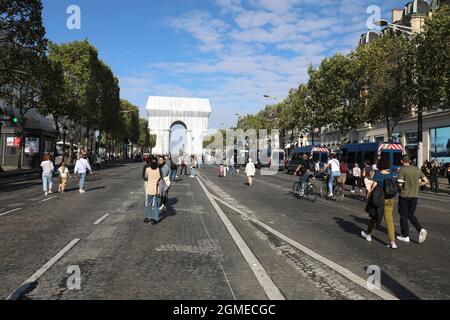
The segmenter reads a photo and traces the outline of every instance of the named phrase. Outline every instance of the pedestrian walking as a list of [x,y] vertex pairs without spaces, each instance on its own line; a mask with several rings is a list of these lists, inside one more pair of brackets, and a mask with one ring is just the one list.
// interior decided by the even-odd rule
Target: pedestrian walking
[[409,222],[411,222],[416,229],[419,235],[419,243],[423,243],[426,239],[427,235],[427,230],[424,229],[415,215],[415,212],[417,205],[419,193],[419,186],[428,184],[428,180],[424,173],[418,168],[411,165],[411,161],[409,155],[403,155],[402,162],[403,166],[400,168],[398,178],[401,188],[399,199],[398,209],[400,217],[401,236],[397,236],[397,239],[403,241],[408,242],[410,241],[409,234]]
[[40,165],[42,169],[42,173],[43,189],[45,195],[52,194],[52,178],[54,169],[54,165],[49,154],[45,154],[44,157],[44,161],[42,161]]
[[219,168],[219,177],[223,177],[223,173],[224,169],[223,163],[220,163]]
[[161,155],[158,159],[158,166],[161,172],[162,180],[161,178],[159,189],[159,193],[161,201],[161,204],[159,209],[160,211],[164,210],[167,206],[169,188],[171,183],[170,178],[170,168],[168,164],[166,163],[166,159],[162,156]]
[[250,158],[246,166],[245,172],[247,176],[248,180],[248,184],[251,191],[253,183],[253,178],[256,172],[255,166],[251,158]]
[[361,178],[361,170],[358,164],[359,163],[355,163],[353,169],[352,168],[352,173],[354,180],[353,179],[352,193],[355,193],[355,187],[356,185],[359,189],[360,193],[362,193]]
[[187,176],[187,169],[186,162],[184,156],[182,156],[181,159],[181,167],[180,176],[183,176],[183,171],[185,176],[186,174]]
[[97,152],[96,157],[96,168],[98,171],[101,167],[101,158],[99,154]]
[[85,187],[86,177],[89,173],[93,173],[89,162],[87,159],[87,154],[83,153],[80,158],[76,163],[74,171],[74,174],[78,174],[79,176],[79,192],[81,193],[85,193]]
[[[427,159],[423,164],[421,168],[422,173],[427,177],[427,180],[429,180],[430,176],[430,167],[429,162]],[[421,191],[425,191],[426,187],[426,185],[421,185],[420,189]]]
[[440,170],[438,162],[435,160],[434,159],[431,163],[431,166],[429,170],[430,174],[430,184],[431,192],[438,193],[439,191],[439,180]]
[[230,158],[227,162],[227,170],[229,175],[232,176],[234,175],[234,163],[232,158]]
[[192,177],[192,178],[196,176],[197,160],[195,155],[192,155],[191,158],[191,165],[190,170],[191,174],[190,177]]
[[[146,210],[146,217],[144,221],[146,223],[150,222],[153,226],[159,222],[159,210],[160,202],[159,191],[160,181],[162,177],[161,171],[158,165],[157,159],[154,155],[149,158],[149,166],[145,170],[144,179],[147,183],[146,184],[146,191],[145,193],[147,197]],[[153,212],[153,217],[151,216],[151,212]]]
[[448,164],[447,165],[447,173],[448,183],[450,187],[450,163]]
[[171,182],[175,182],[176,180],[178,168],[177,164],[170,157],[170,170],[171,168],[170,180]]
[[367,200],[369,197],[369,191],[372,189],[374,172],[373,168],[370,164],[370,162],[369,160],[365,160],[364,165],[364,167],[361,173],[363,178],[365,189],[366,187],[366,194],[365,196]]
[[361,236],[368,241],[372,241],[371,237],[373,230],[377,228],[380,225],[383,218],[384,217],[388,232],[388,236],[389,242],[388,247],[392,249],[397,249],[397,246],[395,242],[395,232],[393,215],[394,203],[394,198],[397,191],[397,187],[394,181],[394,177],[389,170],[390,166],[388,160],[381,160],[378,165],[379,170],[375,173],[372,188],[369,192],[370,196],[366,208],[366,210],[371,218],[368,225],[367,232],[361,230]]
[[61,163],[61,164],[57,171],[58,171],[59,179],[59,185],[58,192],[60,193],[64,193],[68,177],[69,179],[70,177],[69,169],[67,168],[65,160],[64,159]]
[[346,183],[347,177],[349,171],[348,166],[345,160],[343,158],[340,163],[340,167],[341,175],[342,176],[338,177],[338,181],[341,185],[343,189]]

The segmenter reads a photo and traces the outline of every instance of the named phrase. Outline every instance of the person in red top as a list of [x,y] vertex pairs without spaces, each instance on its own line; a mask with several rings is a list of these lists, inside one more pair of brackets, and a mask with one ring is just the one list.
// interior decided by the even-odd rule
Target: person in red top
[[341,185],[341,186],[343,189],[345,185],[348,172],[348,167],[346,162],[344,161],[346,160],[341,160],[340,167],[341,175],[342,176],[338,177],[338,181]]

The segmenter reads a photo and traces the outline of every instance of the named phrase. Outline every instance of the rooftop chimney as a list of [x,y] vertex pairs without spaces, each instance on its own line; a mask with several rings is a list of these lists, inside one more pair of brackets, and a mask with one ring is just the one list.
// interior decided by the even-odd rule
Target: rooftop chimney
[[403,13],[403,9],[393,9],[392,12],[392,23],[394,23],[402,19]]

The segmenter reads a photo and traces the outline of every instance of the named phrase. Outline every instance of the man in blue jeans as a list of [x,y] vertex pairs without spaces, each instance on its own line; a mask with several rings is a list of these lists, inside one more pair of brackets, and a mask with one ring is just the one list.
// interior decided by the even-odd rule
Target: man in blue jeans
[[333,153],[328,161],[328,162],[324,169],[328,170],[329,174],[328,183],[328,197],[333,197],[333,187],[334,179],[341,176],[340,165],[339,160],[336,159],[336,155],[337,154]]

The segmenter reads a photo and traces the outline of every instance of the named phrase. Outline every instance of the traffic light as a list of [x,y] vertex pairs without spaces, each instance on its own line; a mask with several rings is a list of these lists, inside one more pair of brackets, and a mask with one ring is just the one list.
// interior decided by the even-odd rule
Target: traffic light
[[0,125],[3,126],[8,126],[10,125],[17,126],[19,119],[13,114],[9,114],[4,111],[0,110]]

